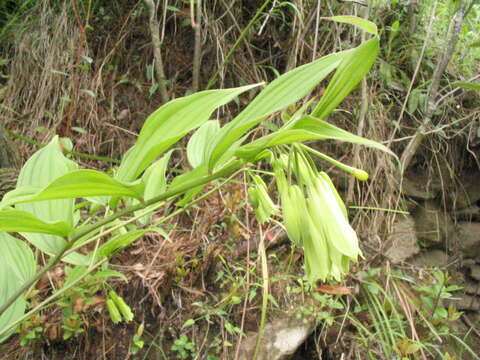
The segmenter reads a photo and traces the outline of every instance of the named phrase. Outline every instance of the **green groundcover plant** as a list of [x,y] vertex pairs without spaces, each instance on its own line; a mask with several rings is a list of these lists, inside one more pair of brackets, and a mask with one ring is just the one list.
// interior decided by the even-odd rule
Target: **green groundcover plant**
[[[349,16],[340,16],[329,19],[355,25],[371,35],[369,39],[355,48],[326,56],[286,73],[264,87],[248,106],[222,128],[217,120],[209,120],[214,112],[242,93],[264,86],[257,84],[228,89],[207,90],[170,101],[151,114],[146,120],[135,143],[124,156],[120,165],[111,176],[103,172],[79,168],[78,164],[65,156],[61,149],[72,146],[68,139],[53,138],[48,145],[38,151],[26,162],[19,175],[16,189],[6,194],[0,204],[0,342],[5,341],[23,320],[50,304],[88,275],[95,273],[97,277],[124,276],[108,268],[109,260],[118,252],[146,233],[154,230],[165,236],[160,226],[165,219],[152,221],[152,213],[174,199],[179,213],[210,193],[201,193],[207,184],[230,178],[243,171],[251,171],[253,180],[250,195],[259,222],[266,222],[278,208],[269,197],[263,178],[253,173],[253,165],[261,161],[273,168],[280,196],[286,231],[293,242],[304,250],[306,277],[313,283],[318,280],[341,279],[348,271],[350,261],[356,261],[360,253],[357,236],[349,224],[345,206],[326,173],[317,170],[310,156],[319,156],[364,181],[369,175],[341,163],[301,143],[310,140],[335,140],[365,145],[389,152],[386,147],[343,130],[325,121],[329,115],[358,84],[374,63],[379,49],[379,40],[376,27],[372,22]],[[249,132],[264,120],[301,100],[332,72],[333,76],[318,103],[308,102],[291,115],[282,112],[283,127],[253,141],[247,142]],[[62,261],[73,267],[66,282],[26,314],[27,294],[44,274]],[[167,166],[175,144],[194,130],[186,149],[190,170],[167,181]],[[133,316],[124,301],[111,291],[107,301],[108,310],[114,322],[131,320]],[[39,268],[32,247],[50,258],[45,267]]]

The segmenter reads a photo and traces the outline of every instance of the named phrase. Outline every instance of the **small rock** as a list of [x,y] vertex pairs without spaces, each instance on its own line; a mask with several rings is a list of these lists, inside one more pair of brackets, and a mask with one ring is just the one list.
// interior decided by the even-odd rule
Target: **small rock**
[[457,210],[453,213],[456,219],[467,220],[477,220],[477,222],[480,218],[480,206],[476,204],[471,205],[471,206]]
[[478,281],[480,281],[480,265],[472,265],[469,267],[470,273],[470,277]]
[[423,199],[426,200],[430,199],[434,199],[438,190],[438,189],[434,188],[431,186],[425,186],[427,176],[422,176],[414,174],[409,174],[403,178],[402,185],[402,193],[407,196],[419,199]]
[[475,259],[480,257],[480,223],[476,222],[458,222],[457,226],[459,230],[458,235],[463,251],[465,258]]
[[424,243],[427,247],[432,245],[439,246],[444,246],[448,240],[450,240],[455,237],[455,225],[449,215],[444,212],[436,201],[432,200],[426,200],[423,204],[419,205],[413,215],[415,222],[415,227],[418,239]]
[[411,259],[409,262],[411,264],[418,267],[436,267],[440,268],[445,267],[448,263],[449,258],[447,254],[443,251],[437,249],[433,249],[420,254]]
[[[295,353],[299,346],[303,344],[314,329],[316,322],[314,319],[300,319],[293,316],[276,320],[266,325],[264,334],[257,360],[286,360]],[[251,360],[254,354],[256,343],[257,333],[249,333],[242,344],[239,358],[242,360]]]
[[480,198],[480,186],[478,186],[478,179],[480,175],[478,170],[469,172],[469,175],[459,179],[462,185],[457,187],[458,190],[450,194],[446,194],[452,196],[453,204],[456,209],[460,209],[469,207],[476,203]]
[[480,298],[476,297],[477,296],[464,295],[459,301],[455,301],[454,303],[459,310],[479,311],[480,309]]
[[388,240],[391,245],[389,249],[387,250],[385,255],[394,263],[399,263],[404,261],[419,253],[420,251],[415,231],[415,226],[413,218],[410,216],[403,216],[405,217],[400,217],[394,222],[392,233],[389,235]]
[[463,286],[464,287],[464,291],[468,294],[480,296],[480,283],[476,283],[471,281],[467,281]]

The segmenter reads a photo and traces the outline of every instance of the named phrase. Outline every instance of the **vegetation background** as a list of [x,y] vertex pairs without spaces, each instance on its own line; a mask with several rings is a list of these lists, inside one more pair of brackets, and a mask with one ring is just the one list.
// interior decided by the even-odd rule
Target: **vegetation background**
[[[476,259],[465,261],[463,237],[455,236],[459,221],[473,223],[479,220],[480,130],[479,72],[480,66],[480,4],[475,0],[342,0],[246,0],[113,0],[2,0],[0,8],[0,194],[14,186],[16,173],[23,162],[56,134],[71,138],[75,146],[71,155],[85,167],[106,170],[114,166],[133,143],[146,117],[168,100],[210,88],[226,88],[273,80],[280,74],[325,55],[356,46],[364,36],[359,29],[324,19],[336,15],[355,15],[376,22],[381,35],[381,52],[372,70],[353,94],[328,119],[338,126],[386,145],[398,155],[406,172],[401,173],[395,160],[372,150],[336,143],[322,143],[321,150],[370,173],[370,180],[362,185],[332,168],[330,174],[346,200],[354,227],[360,236],[365,257],[344,284],[320,287],[315,293],[306,293],[302,283],[301,253],[292,250],[280,227],[273,224],[266,229],[270,286],[268,317],[273,325],[279,319],[301,316],[311,335],[295,352],[296,359],[459,359],[478,358],[480,338],[478,289],[467,294],[464,289],[475,278]],[[172,219],[167,230],[171,243],[149,233],[118,256],[112,266],[126,275],[130,282],[110,282],[136,314],[133,322],[113,324],[105,310],[105,290],[88,280],[56,304],[21,325],[19,334],[2,347],[2,359],[129,359],[238,359],[260,321],[262,282],[257,250],[259,234],[247,199],[245,178],[240,178],[183,215]],[[418,251],[440,250],[447,258],[442,264],[414,265],[408,262],[412,246],[391,241],[403,212],[414,214],[417,224],[425,209],[434,214],[433,240],[419,226],[406,229],[415,232]],[[38,302],[65,278],[61,267],[38,285],[31,303]],[[220,121],[243,107],[252,99],[243,94],[233,106],[222,108],[218,115]],[[168,165],[174,173],[186,165],[186,152],[177,152]],[[472,305],[458,312],[458,302],[442,302],[458,289],[455,298],[471,298]],[[261,125],[266,129],[278,128],[280,121],[273,116]],[[325,90],[320,86],[312,96],[318,96]]]

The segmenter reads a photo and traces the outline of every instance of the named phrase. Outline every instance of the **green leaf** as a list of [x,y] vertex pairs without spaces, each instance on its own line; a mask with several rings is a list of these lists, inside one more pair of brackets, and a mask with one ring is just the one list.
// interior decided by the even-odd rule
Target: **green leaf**
[[[202,177],[208,175],[207,168],[205,162],[199,166],[188,172],[174,178],[169,187],[169,190],[171,190],[181,186],[189,182]],[[182,200],[179,201],[175,204],[178,206],[184,206],[192,199],[202,191],[206,184],[193,188],[186,192]]]
[[354,49],[343,56],[342,60],[323,95],[311,115],[325,120],[328,116],[345,98],[358,84],[367,73],[373,64],[377,56],[379,49],[379,39],[375,37]]
[[[0,231],[0,306],[4,304],[15,292],[19,290],[24,283],[35,275],[36,269],[36,263],[31,249],[22,241],[13,237],[6,233]],[[0,343],[4,342],[15,330],[15,328],[5,332],[4,329],[21,317],[24,313],[26,306],[25,296],[23,295],[16,300],[0,317]]]
[[234,154],[240,158],[245,159],[250,161],[254,161],[256,156],[266,149],[275,146],[311,140],[325,140],[329,139],[359,144],[375,148],[396,156],[392,151],[385,146],[377,142],[358,136],[319,119],[309,116],[305,116],[298,121],[290,128],[270,134],[239,148]]
[[112,255],[119,250],[125,248],[140,237],[149,232],[153,230],[147,229],[145,230],[138,230],[130,232],[114,237],[110,239],[104,244],[99,247],[98,252],[98,256],[99,258],[111,256]]
[[308,130],[318,136],[324,137],[324,139],[330,139],[363,145],[383,151],[395,157],[397,156],[387,147],[377,142],[351,133],[313,116],[308,115],[304,117],[299,121],[293,125],[292,129],[301,129]]
[[234,119],[220,130],[215,141],[215,146],[209,161],[209,170],[213,169],[215,165],[228,149],[250,129],[266,117],[292,104],[301,99],[308,94],[332,71],[339,65],[342,59],[349,54],[352,50],[348,50],[323,57],[315,61],[292,70],[275,79]]
[[220,129],[220,123],[216,120],[209,120],[198,129],[192,136],[189,141],[187,145],[187,157],[190,164],[193,168],[197,167],[208,160],[213,142],[217,134]]
[[145,186],[144,199],[148,200],[165,192],[167,186],[166,179],[166,172],[168,163],[172,154],[173,150],[170,150],[160,159],[151,165],[145,172],[143,176]]
[[70,225],[63,221],[46,223],[29,213],[24,211],[11,209],[7,209],[0,211],[0,231],[13,232],[22,232],[35,233],[48,234],[62,236],[67,236],[72,229]]
[[217,90],[210,90],[199,92],[189,96],[173,100],[161,107],[148,117],[140,132],[139,136],[135,145],[125,154],[117,174],[116,178],[123,181],[132,181],[160,155],[189,132],[205,123],[214,111],[219,107],[229,102],[238,95],[259,85],[255,84],[237,88]]
[[480,91],[480,83],[462,82],[454,82],[452,85],[452,86],[457,87],[478,91]]
[[106,279],[112,277],[117,277],[128,282],[128,278],[123,274],[117,271],[110,269],[106,269],[96,273],[91,277],[94,279]]
[[355,26],[373,35],[377,36],[378,32],[376,24],[368,20],[364,19],[354,16],[350,16],[346,15],[348,16],[341,16],[323,17],[323,19],[329,20],[337,22],[350,24]]
[[38,193],[34,195],[27,195],[22,197],[16,196],[11,199],[6,194],[6,202],[8,205],[15,204],[20,204],[47,200],[71,198],[82,198],[94,196],[126,196],[141,199],[143,194],[143,185],[135,184],[124,184],[99,171],[83,169],[85,170],[76,170],[59,177],[51,182],[51,183]]
[[[2,201],[2,206],[6,205],[8,199],[19,198],[31,196],[37,191],[44,188],[53,180],[76,169],[77,164],[65,157],[62,151],[62,145],[57,135],[49,143],[31,156],[20,171],[17,183],[17,189],[5,195]],[[57,200],[26,203],[15,205],[16,210],[20,210],[28,212],[40,220],[47,223],[64,222],[70,226],[74,226],[74,199]],[[27,240],[42,251],[50,255],[54,255],[60,251],[65,247],[66,241],[61,237],[49,234],[41,233],[21,233]],[[72,254],[64,260],[69,261],[74,261],[78,264],[84,257],[79,254]]]

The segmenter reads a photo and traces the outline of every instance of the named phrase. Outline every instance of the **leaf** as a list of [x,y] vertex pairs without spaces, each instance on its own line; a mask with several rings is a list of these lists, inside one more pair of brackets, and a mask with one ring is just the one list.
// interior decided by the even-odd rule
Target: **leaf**
[[236,151],[235,155],[241,158],[251,161],[262,151],[267,148],[280,145],[311,140],[325,140],[329,139],[359,144],[375,148],[385,152],[396,157],[394,153],[385,146],[377,142],[358,136],[312,116],[306,115],[294,124],[291,128],[268,135],[241,147]]
[[184,322],[183,326],[182,324],[182,329],[185,328],[192,326],[196,323],[195,319],[194,319],[191,318]]
[[148,200],[165,192],[167,186],[166,181],[166,171],[168,163],[172,154],[173,150],[169,150],[162,158],[151,165],[145,172],[143,176],[144,182],[145,184],[144,199]]
[[[199,166],[188,172],[174,178],[170,185],[168,189],[171,190],[181,186],[189,182],[207,175],[208,173],[205,163]],[[206,185],[205,184],[194,188],[193,188],[186,192],[182,200],[179,201],[175,204],[178,206],[184,206],[194,197],[199,194]]]
[[96,95],[92,90],[86,89],[81,89],[79,90],[86,94],[94,98],[96,97]]
[[94,196],[126,196],[141,199],[143,194],[143,185],[135,184],[124,184],[99,171],[83,169],[84,170],[76,170],[59,177],[51,182],[51,183],[38,193],[34,195],[27,195],[22,197],[16,196],[11,200],[6,194],[6,203],[10,205],[13,204],[20,204],[47,200],[71,198],[82,198]]
[[368,20],[354,16],[351,16],[347,15],[345,16],[339,16],[325,17],[321,17],[324,19],[342,23],[345,23],[353,25],[373,35],[377,36],[378,32],[376,24]]
[[0,211],[0,231],[13,232],[22,232],[35,233],[48,234],[62,236],[67,236],[72,229],[70,225],[62,221],[48,223],[41,220],[29,213],[25,211],[10,209]]
[[220,129],[220,123],[216,120],[209,120],[200,127],[192,136],[189,141],[187,145],[187,157],[190,164],[193,168],[197,167],[208,160],[211,150],[211,146],[217,134]]
[[128,282],[128,278],[123,274],[117,271],[110,269],[106,269],[96,273],[91,277],[94,279],[106,279],[112,277],[117,277]]
[[342,56],[342,60],[323,95],[312,113],[312,115],[321,119],[326,119],[329,115],[344,99],[358,84],[371,68],[377,56],[379,49],[379,39],[375,37]]
[[352,293],[351,289],[345,286],[339,285],[322,285],[316,287],[315,291],[318,292],[329,294],[338,295],[347,295]]
[[99,247],[98,252],[98,257],[100,258],[107,257],[112,255],[119,250],[126,247],[136,240],[140,237],[149,232],[153,230],[147,229],[145,230],[139,230],[133,231],[114,237],[110,239],[105,243]]
[[214,149],[210,158],[208,168],[211,170],[228,149],[250,129],[266,117],[292,104],[301,99],[308,94],[332,71],[339,65],[343,57],[347,56],[352,50],[348,50],[323,57],[315,61],[292,70],[275,79],[234,119],[220,130],[215,141]]
[[462,82],[454,82],[452,85],[452,86],[457,87],[478,91],[480,91],[480,83]]
[[[21,199],[24,196],[32,196],[37,191],[45,187],[53,180],[76,169],[77,164],[65,157],[61,150],[62,146],[58,137],[57,135],[47,145],[39,150],[30,157],[20,171],[17,183],[17,188],[12,192],[5,195],[2,201],[2,206],[6,205],[8,199],[12,200],[17,197]],[[70,226],[74,226],[74,199],[59,200],[25,203],[16,205],[14,209],[25,211],[31,214],[40,220],[46,223],[64,222]],[[29,242],[42,251],[50,255],[56,254],[65,247],[66,242],[63,238],[54,235],[38,233],[21,233]],[[64,260],[76,263],[81,263],[84,255],[76,254],[71,254]]]
[[[22,241],[13,237],[6,233],[0,231],[0,306],[2,306],[14,293],[20,289],[24,282],[30,279],[35,275],[36,269],[36,263],[31,249]],[[4,332],[4,329],[21,317],[24,313],[26,306],[25,295],[21,295],[0,317],[0,343],[4,342],[15,330],[15,328]]]
[[205,123],[214,111],[219,107],[226,104],[241,93],[259,86],[258,84],[236,88],[217,90],[210,90],[199,92],[189,96],[173,100],[161,107],[148,117],[140,132],[139,136],[135,145],[125,154],[117,174],[116,178],[123,181],[132,181],[137,178],[139,174],[149,166],[155,159],[189,132]]

